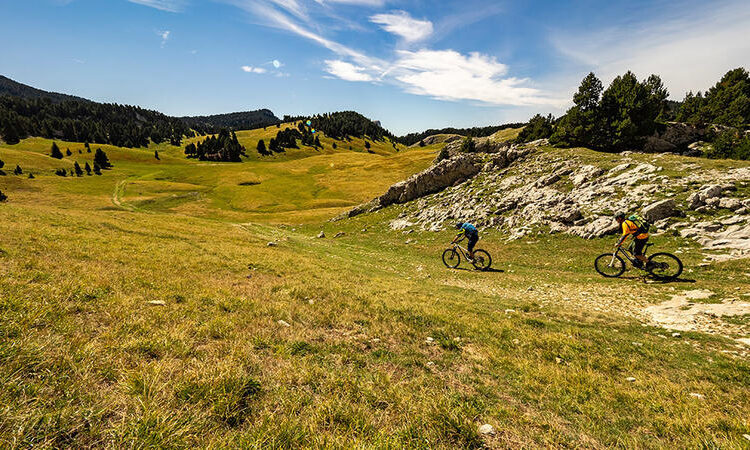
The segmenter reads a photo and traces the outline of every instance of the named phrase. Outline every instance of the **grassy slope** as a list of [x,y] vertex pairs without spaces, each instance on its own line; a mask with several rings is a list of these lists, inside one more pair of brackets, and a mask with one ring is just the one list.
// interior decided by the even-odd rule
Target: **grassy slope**
[[[41,175],[35,180],[0,176],[0,188],[11,197],[0,212],[0,446],[244,446],[267,447],[323,446],[438,447],[508,446],[741,447],[749,430],[750,365],[732,354],[731,341],[690,332],[679,339],[625,316],[600,313],[579,305],[600,302],[660,301],[683,289],[735,287],[750,293],[746,260],[724,263],[687,273],[699,281],[686,285],[645,285],[633,279],[606,280],[594,275],[590,260],[610,243],[555,235],[503,244],[503,237],[488,232],[480,245],[491,251],[501,272],[446,271],[438,258],[450,234],[393,232],[385,225],[401,211],[399,207],[341,222],[319,224],[319,219],[343,208],[318,204],[331,198],[366,199],[382,191],[384,186],[427,164],[435,149],[416,150],[389,156],[337,153],[301,158],[291,155],[240,164],[209,164],[183,160],[178,149],[161,147],[162,162],[155,161],[150,151],[106,149],[116,168],[103,176],[67,180],[49,174],[62,163],[40,156],[50,142],[32,139],[10,149],[0,146],[0,158],[13,168],[18,161]],[[259,181],[265,190],[248,195],[233,189],[240,181]],[[499,433],[482,441],[475,426],[488,421]],[[300,226],[274,226],[247,222],[308,222]],[[659,244],[669,249],[686,243],[671,237]],[[700,255],[684,254],[688,267],[696,268]],[[322,227],[330,238],[313,239]],[[594,160],[600,155],[577,149]],[[339,230],[346,236],[330,239]]]

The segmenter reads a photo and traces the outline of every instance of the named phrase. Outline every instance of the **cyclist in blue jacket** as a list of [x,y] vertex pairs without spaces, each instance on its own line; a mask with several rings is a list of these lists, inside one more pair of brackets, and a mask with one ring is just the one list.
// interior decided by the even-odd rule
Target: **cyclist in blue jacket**
[[452,243],[456,242],[465,236],[468,240],[468,244],[467,248],[469,252],[469,258],[473,263],[474,255],[474,248],[476,244],[479,239],[479,235],[478,231],[476,227],[469,223],[460,222],[456,224],[456,228],[460,230],[454,239],[453,239]]

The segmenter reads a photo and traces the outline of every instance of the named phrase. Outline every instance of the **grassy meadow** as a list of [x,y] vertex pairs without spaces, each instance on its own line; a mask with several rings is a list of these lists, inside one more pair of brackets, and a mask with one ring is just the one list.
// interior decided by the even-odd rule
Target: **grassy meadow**
[[[324,150],[305,148],[265,159],[258,158],[252,145],[272,128],[237,133],[251,156],[245,163],[207,163],[185,159],[180,148],[163,145],[148,150],[103,147],[115,167],[100,176],[56,177],[53,170],[93,160],[80,143],[57,143],[74,154],[59,161],[46,156],[52,141],[32,138],[14,146],[0,145],[0,158],[7,163],[0,188],[10,199],[0,205],[0,443],[0,448],[228,448],[506,448],[511,447],[748,448],[750,427],[750,364],[730,338],[687,332],[675,339],[668,330],[644,325],[633,311],[693,288],[738,295],[750,293],[747,259],[699,266],[702,256],[694,244],[674,237],[660,237],[656,244],[667,251],[682,247],[687,270],[682,283],[646,284],[631,272],[624,279],[606,280],[593,272],[593,258],[611,247],[610,239],[586,241],[574,237],[542,234],[508,243],[500,233],[486,232],[479,244],[493,255],[494,271],[446,270],[439,257],[453,233],[392,231],[387,224],[403,210],[399,206],[335,223],[326,220],[383,192],[391,184],[430,165],[440,145],[395,151],[390,143],[373,143],[373,153],[332,147],[332,141],[323,137]],[[10,175],[16,164],[37,178]],[[496,433],[480,436],[478,426],[488,422]]]

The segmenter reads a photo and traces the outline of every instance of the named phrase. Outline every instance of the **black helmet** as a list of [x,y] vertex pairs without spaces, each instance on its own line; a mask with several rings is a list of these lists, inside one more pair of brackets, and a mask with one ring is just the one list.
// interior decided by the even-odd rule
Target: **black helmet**
[[456,229],[460,229],[464,224],[463,222],[458,222],[456,225]]
[[615,219],[620,219],[624,220],[626,215],[625,214],[624,212],[617,212],[614,216]]

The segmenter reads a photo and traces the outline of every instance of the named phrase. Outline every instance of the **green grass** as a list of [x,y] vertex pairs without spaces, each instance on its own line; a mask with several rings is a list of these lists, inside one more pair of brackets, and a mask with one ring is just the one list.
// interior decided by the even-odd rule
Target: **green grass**
[[[153,159],[153,150],[106,149],[115,167],[100,177],[62,178],[51,175],[62,162],[43,156],[50,141],[33,139],[12,147],[0,147],[0,159],[39,174],[37,180],[0,176],[0,189],[10,197],[0,210],[0,447],[252,447],[503,448],[512,447],[741,448],[750,429],[750,366],[729,339],[693,332],[674,340],[667,330],[646,326],[623,312],[694,289],[750,291],[747,259],[698,267],[700,252],[682,253],[691,283],[644,284],[629,271],[624,279],[608,280],[595,275],[591,261],[612,242],[542,234],[509,243],[499,232],[484,232],[479,246],[491,252],[497,271],[446,270],[438,258],[452,233],[415,232],[407,236],[386,226],[402,211],[401,205],[336,223],[323,220],[382,192],[387,185],[428,165],[436,151],[429,148],[380,154],[340,151],[222,165],[184,160],[180,148],[160,147],[161,162]],[[663,236],[654,242],[665,251],[689,245],[679,238]],[[476,430],[483,423],[491,423],[499,433],[483,438]],[[576,150],[582,158],[603,159],[611,156]],[[329,238],[315,239],[322,228]]]

